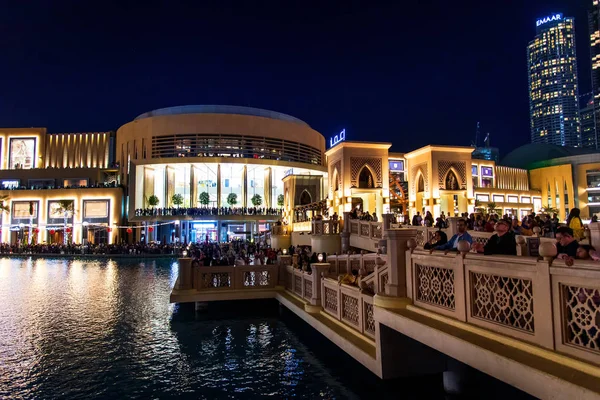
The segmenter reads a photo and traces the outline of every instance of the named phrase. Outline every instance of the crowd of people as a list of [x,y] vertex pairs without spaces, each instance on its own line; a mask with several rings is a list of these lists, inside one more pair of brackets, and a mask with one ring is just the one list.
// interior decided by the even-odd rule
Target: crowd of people
[[[500,221],[508,222],[510,230],[519,235],[529,236],[533,235],[535,226],[540,228],[540,236],[547,237],[555,237],[557,230],[561,225],[559,220],[557,214],[549,214],[537,215],[534,211],[528,215],[524,216],[520,222],[518,217],[506,214],[501,217],[497,214],[492,213],[488,215],[462,213],[461,217],[466,222],[467,230],[494,233],[496,224]],[[441,229],[447,228],[448,224],[447,218],[442,211],[440,216],[434,219],[431,212],[427,211],[423,217],[418,211],[411,220],[406,213],[404,217],[405,225],[434,227]],[[566,225],[573,229],[575,237],[579,240],[583,239],[584,235],[584,227],[580,217],[580,211],[577,207],[570,210]]]
[[282,216],[283,208],[261,207],[194,207],[190,208],[178,207],[159,207],[155,208],[144,208],[135,210],[135,216],[207,216],[230,215],[259,215]]
[[[520,224],[517,219],[506,216],[500,218],[493,214],[487,217],[484,232],[495,232],[485,244],[475,242],[468,231],[471,226],[469,221],[478,221],[467,217],[460,218],[457,222],[457,232],[449,239],[443,230],[444,226],[439,226],[439,230],[435,232],[431,240],[423,246],[431,252],[438,250],[447,253],[452,250],[456,251],[460,241],[467,241],[472,252],[481,253],[488,255],[516,255],[516,235],[523,235],[524,229],[531,229],[536,226],[540,228],[540,233],[547,237],[552,237],[556,239],[557,259],[564,260],[566,265],[572,265],[575,259],[600,261],[600,254],[592,245],[579,243],[584,237],[584,226],[580,217],[580,210],[575,208],[570,211],[566,224],[560,224],[556,215],[537,216],[533,213],[525,218]],[[527,228],[522,228],[524,222]]]
[[180,254],[183,248],[168,244],[151,243],[119,244],[76,244],[70,243],[66,245],[54,243],[52,244],[27,244],[23,245],[2,243],[0,246],[0,254],[33,254],[80,255],[84,254],[99,255],[124,255],[129,254],[133,255]]

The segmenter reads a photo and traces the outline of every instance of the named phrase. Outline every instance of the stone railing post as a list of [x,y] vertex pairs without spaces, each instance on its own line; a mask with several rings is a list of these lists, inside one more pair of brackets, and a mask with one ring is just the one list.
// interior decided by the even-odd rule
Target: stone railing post
[[341,240],[341,251],[342,253],[346,253],[349,251],[350,247],[350,232],[345,230],[347,225],[348,229],[349,229],[350,224],[348,223],[344,225],[344,231],[340,234]]
[[406,251],[408,250],[407,241],[415,238],[417,229],[406,229],[390,230],[386,232],[387,246],[388,283],[385,288],[385,294],[389,296],[402,297],[406,297],[407,293],[406,272],[407,265],[406,258]]
[[600,249],[600,222],[594,222],[596,223],[591,223],[588,225],[589,229],[590,236],[589,241],[590,245],[594,246],[596,249]]
[[288,264],[289,265],[291,265],[292,261],[292,257],[289,255],[281,255],[279,256],[278,257],[278,268],[279,272],[278,277],[278,284],[281,286],[285,286],[285,280],[287,276],[286,272]]
[[526,256],[528,255],[527,244],[526,239],[522,236],[520,235],[516,237],[516,252],[517,256]]
[[178,278],[179,276],[177,290],[188,290],[193,289],[193,281],[192,262],[192,258],[178,258],[179,273]]
[[350,212],[344,212],[343,215],[343,232],[346,233],[346,231],[349,235],[350,231]]
[[330,263],[312,263],[311,265],[312,275],[311,273],[313,287],[312,295],[309,301],[312,306],[317,306],[318,309],[317,312],[321,310],[321,302],[322,282],[323,276],[328,274]]
[[382,233],[383,234],[386,230],[390,229],[391,224],[393,220],[394,216],[393,214],[383,214],[381,222],[382,222],[382,227],[381,225]]
[[448,239],[449,239],[455,234],[458,232],[457,225],[460,218],[458,217],[447,217],[447,224],[448,228],[447,235]]

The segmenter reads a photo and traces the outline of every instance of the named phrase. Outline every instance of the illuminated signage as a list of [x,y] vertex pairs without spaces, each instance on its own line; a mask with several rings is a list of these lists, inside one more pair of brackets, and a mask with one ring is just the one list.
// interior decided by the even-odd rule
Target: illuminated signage
[[293,168],[291,168],[284,171],[284,178],[290,175],[293,175]]
[[560,20],[563,18],[563,14],[562,13],[558,13],[541,19],[537,19],[536,26],[540,27],[538,26],[545,24],[549,22]]
[[390,171],[395,172],[400,171],[398,172],[403,172],[404,170],[404,161],[389,161],[389,167]]
[[3,189],[15,189],[19,187],[19,180],[4,180],[0,182]]
[[481,175],[485,177],[493,177],[493,171],[491,167],[481,167]]
[[330,138],[330,147],[333,147],[343,141],[345,141],[345,137],[346,133],[344,128],[339,134],[335,136]]

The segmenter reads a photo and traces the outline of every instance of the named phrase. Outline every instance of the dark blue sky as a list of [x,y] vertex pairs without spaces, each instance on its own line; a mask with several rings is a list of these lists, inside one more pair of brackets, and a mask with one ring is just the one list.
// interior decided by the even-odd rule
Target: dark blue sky
[[226,1],[160,2],[98,1],[56,1],[0,2],[0,77],[0,127],[45,126],[52,132],[112,131],[142,113],[157,108],[188,104],[227,104],[260,107],[287,113],[302,119],[328,137],[346,127],[348,140],[393,141],[395,151],[408,151],[429,143],[470,145],[477,121],[481,121],[482,133],[491,132],[492,145],[499,146],[503,154],[529,141],[526,46],[535,34],[535,19],[557,12],[576,18],[581,95],[590,89],[589,45],[586,10],[592,0],[446,1],[395,2]]

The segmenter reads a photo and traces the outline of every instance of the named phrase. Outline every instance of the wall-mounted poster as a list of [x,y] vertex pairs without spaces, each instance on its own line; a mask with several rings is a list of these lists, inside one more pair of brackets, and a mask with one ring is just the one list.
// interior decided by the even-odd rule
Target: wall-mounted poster
[[35,167],[36,138],[11,138],[10,140],[9,157],[10,169],[30,169]]
[[97,201],[84,201],[84,218],[107,218],[108,214],[109,202],[106,200],[101,200]]

